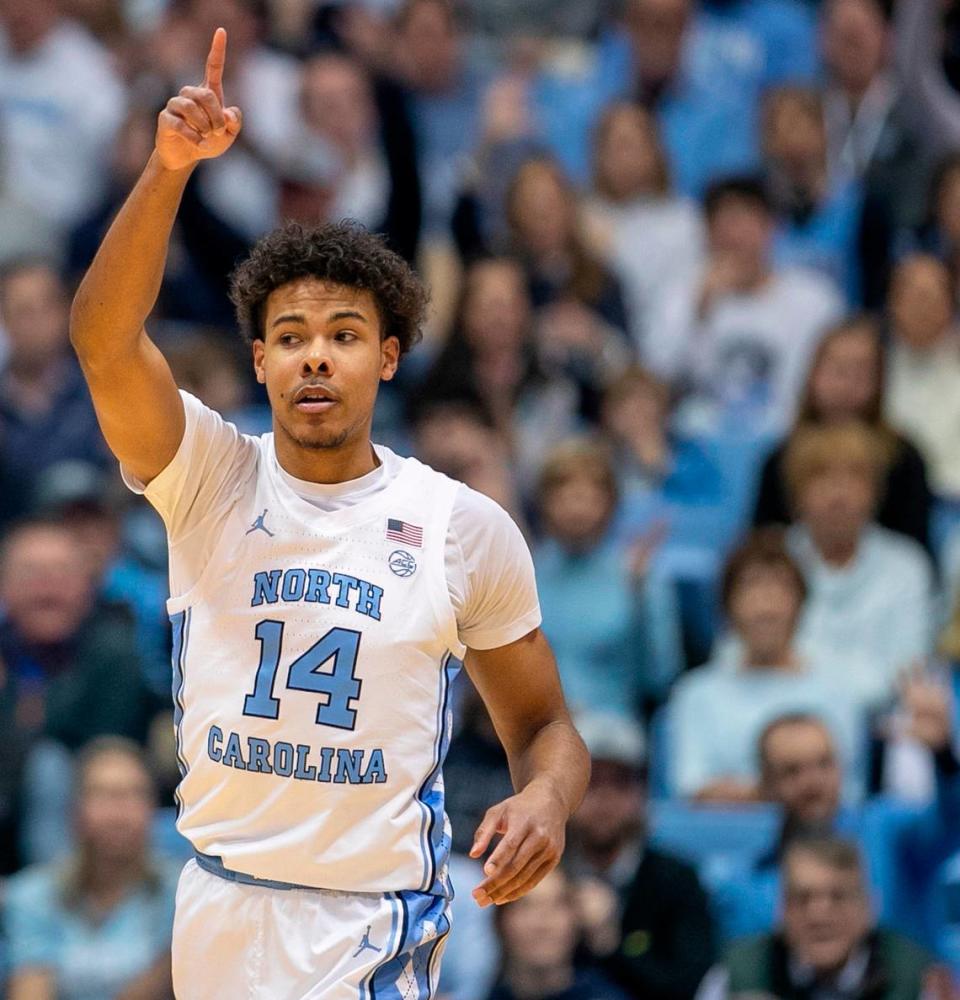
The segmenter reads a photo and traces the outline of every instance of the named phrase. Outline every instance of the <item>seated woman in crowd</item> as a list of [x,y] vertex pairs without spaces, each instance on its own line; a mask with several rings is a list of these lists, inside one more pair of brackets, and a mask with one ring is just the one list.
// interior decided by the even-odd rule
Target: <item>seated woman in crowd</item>
[[89,744],[79,759],[76,787],[75,826],[76,845],[72,855],[61,862],[29,868],[8,881],[4,903],[10,973],[8,1000],[124,1000],[168,1000],[172,995],[169,954],[178,866],[151,856],[149,843],[154,807],[154,791],[150,773],[137,746],[119,737],[101,737]]
[[687,674],[676,684],[668,706],[668,758],[674,792],[704,801],[751,801],[757,798],[758,766],[755,747],[767,723],[786,713],[809,712],[827,721],[848,762],[854,759],[862,738],[863,714],[841,680],[847,664],[841,647],[832,655],[808,656],[797,643],[797,627],[807,593],[804,577],[787,550],[780,530],[770,528],[757,531],[730,556],[722,581],[722,600],[734,637],[727,655]]
[[608,106],[597,128],[594,149],[594,194],[584,204],[584,219],[587,238],[620,279],[628,311],[629,331],[641,358],[647,341],[654,333],[664,298],[676,282],[688,283],[697,275],[705,254],[705,225],[699,208],[694,201],[674,194],[667,156],[655,117],[644,106],[623,101]]
[[[860,314],[831,327],[818,344],[791,435],[811,425],[829,425],[853,419],[865,421],[884,442],[890,458],[884,473],[876,519],[881,526],[908,535],[923,545],[927,544],[931,502],[923,458],[909,439],[885,422],[885,352],[878,326],[868,315]],[[788,500],[784,472],[784,457],[790,438],[773,449],[763,466],[754,515],[754,524],[789,523],[793,516]]]
[[940,497],[960,499],[960,331],[956,319],[956,283],[948,268],[933,256],[915,255],[901,262],[895,269],[890,289],[889,312],[891,339],[886,417],[914,437],[929,464],[933,492]]
[[558,868],[524,897],[496,910],[503,957],[502,971],[498,982],[489,996],[489,1000],[626,1000],[626,996],[599,971],[578,966],[575,960],[580,934],[574,885],[562,868]]
[[462,300],[455,327],[419,390],[419,404],[465,400],[481,408],[508,444],[516,468],[529,476],[539,465],[545,450],[577,429],[578,389],[567,377],[554,373],[548,376],[539,360],[534,337],[532,308],[523,270],[518,263],[508,258],[493,258],[474,262],[465,275]]
[[573,711],[597,710],[632,716],[638,712],[647,698],[660,699],[680,667],[681,659],[678,615],[673,589],[654,574],[645,572],[650,555],[642,539],[632,550],[616,542],[609,531],[618,505],[618,487],[611,457],[601,443],[590,439],[575,439],[559,445],[549,456],[540,474],[539,497],[540,525],[544,540],[533,550],[545,633],[553,647],[569,705]]
[[854,422],[802,427],[792,437],[783,462],[788,492],[798,522],[788,531],[788,544],[806,579],[809,597],[800,624],[800,638],[814,648],[858,656],[870,669],[864,673],[848,668],[847,679],[865,700],[880,703],[891,693],[897,674],[930,653],[937,616],[932,565],[925,551],[915,541],[878,525],[874,519],[883,482],[886,459],[883,440],[866,425]]

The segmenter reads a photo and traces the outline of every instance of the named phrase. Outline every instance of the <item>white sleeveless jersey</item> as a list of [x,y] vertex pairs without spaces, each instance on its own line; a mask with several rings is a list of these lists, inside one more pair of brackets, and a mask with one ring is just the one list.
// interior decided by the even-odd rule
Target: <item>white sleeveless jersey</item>
[[325,513],[295,494],[282,478],[269,437],[258,439],[255,469],[239,489],[202,576],[187,593],[168,602],[174,629],[174,692],[178,753],[183,777],[178,790],[178,828],[200,853],[229,870],[269,881],[362,892],[413,890],[447,893],[446,860],[451,836],[444,813],[441,766],[450,735],[449,690],[462,652],[444,570],[444,543],[458,484],[411,458],[384,490],[353,506]]

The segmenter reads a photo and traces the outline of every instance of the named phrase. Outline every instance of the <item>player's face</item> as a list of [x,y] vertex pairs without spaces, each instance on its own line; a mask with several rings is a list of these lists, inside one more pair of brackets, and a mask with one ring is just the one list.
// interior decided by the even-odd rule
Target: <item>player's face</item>
[[263,339],[254,342],[254,363],[258,381],[265,384],[273,412],[275,433],[296,447],[309,450],[338,449],[368,438],[379,382],[393,378],[399,359],[399,342],[394,336],[381,340],[381,321],[371,292],[309,279],[300,279],[272,291],[266,302]]

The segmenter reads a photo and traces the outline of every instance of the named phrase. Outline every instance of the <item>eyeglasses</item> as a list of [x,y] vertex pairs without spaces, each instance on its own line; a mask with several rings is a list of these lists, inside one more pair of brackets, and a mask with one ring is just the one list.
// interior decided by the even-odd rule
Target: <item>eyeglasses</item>
[[787,886],[785,893],[786,902],[790,905],[799,908],[806,908],[815,902],[824,902],[836,907],[848,906],[861,901],[864,897],[861,888],[848,888],[834,887],[823,889],[816,889],[794,886]]

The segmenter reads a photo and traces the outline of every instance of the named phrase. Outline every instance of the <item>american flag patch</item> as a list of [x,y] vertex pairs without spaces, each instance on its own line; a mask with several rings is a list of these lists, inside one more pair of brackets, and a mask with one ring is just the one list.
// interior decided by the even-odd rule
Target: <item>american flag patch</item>
[[417,527],[399,519],[387,519],[386,537],[391,540],[417,547],[422,547],[423,539],[423,532],[421,527]]

